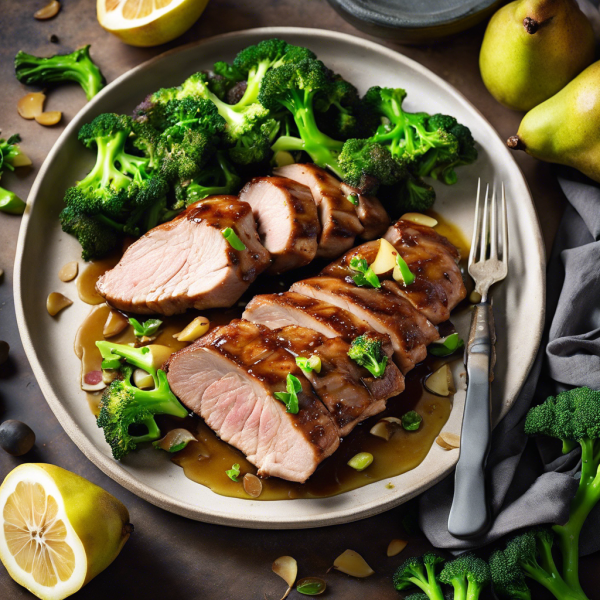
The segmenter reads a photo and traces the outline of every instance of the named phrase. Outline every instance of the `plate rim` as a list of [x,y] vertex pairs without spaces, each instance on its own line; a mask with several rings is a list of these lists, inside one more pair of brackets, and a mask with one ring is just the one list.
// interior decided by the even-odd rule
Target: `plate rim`
[[[121,82],[167,56],[227,38],[248,34],[262,36],[309,35],[357,45],[370,52],[381,53],[420,72],[432,82],[459,98],[468,108],[479,116],[492,136],[500,137],[486,118],[462,93],[422,64],[381,44],[344,33],[314,28],[292,27],[263,27],[224,33],[174,48],[158,55],[123,73],[108,85],[75,115],[50,150],[38,172],[28,196],[27,207],[22,219],[16,249],[14,269],[14,294],[16,318],[23,347],[41,391],[63,429],[83,454],[105,474],[129,491],[154,505],[187,518],[228,526],[258,529],[290,529],[319,527],[351,522],[379,514],[397,506],[420,494],[450,473],[458,459],[458,453],[448,465],[434,471],[425,485],[409,494],[400,495],[400,491],[391,493],[389,498],[373,500],[361,506],[333,510],[318,516],[287,516],[284,520],[265,519],[251,515],[232,515],[204,506],[200,507],[166,495],[146,484],[110,457],[100,452],[84,433],[57,396],[38,359],[26,321],[22,295],[23,257],[27,229],[31,212],[47,171],[66,139],[78,125],[79,118],[83,112],[92,112],[96,103]],[[538,218],[528,184],[514,158],[507,150],[506,157],[517,170],[528,193],[527,211],[532,224],[538,253],[542,261],[541,280],[542,309],[539,315],[532,355],[519,387],[520,390],[530,371],[538,351],[543,331],[546,283],[545,268],[545,250]],[[506,409],[514,404],[515,396]]]

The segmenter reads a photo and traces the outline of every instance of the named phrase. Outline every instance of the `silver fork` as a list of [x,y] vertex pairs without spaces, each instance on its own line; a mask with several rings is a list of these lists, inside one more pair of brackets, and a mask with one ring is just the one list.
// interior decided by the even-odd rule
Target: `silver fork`
[[[505,278],[508,272],[508,238],[505,190],[502,183],[500,212],[498,210],[495,184],[490,198],[490,185],[486,187],[485,199],[482,211],[480,205],[481,180],[478,182],[473,238],[469,257],[468,270],[475,282],[475,289],[481,296],[481,302],[474,307],[470,332],[465,354],[468,383],[462,427],[459,459],[456,467],[454,496],[448,522],[448,531],[456,537],[464,538],[475,537],[486,532],[490,524],[490,514],[486,496],[484,469],[490,446],[491,432],[491,384],[495,359],[495,333],[492,308],[487,296],[491,286]],[[502,217],[499,224],[498,211]]]

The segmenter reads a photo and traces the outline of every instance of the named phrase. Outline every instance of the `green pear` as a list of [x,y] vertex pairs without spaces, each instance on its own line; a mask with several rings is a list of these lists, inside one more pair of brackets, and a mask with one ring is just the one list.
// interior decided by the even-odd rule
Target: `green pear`
[[484,83],[489,91],[499,102],[512,109],[527,111],[548,99],[559,91],[594,60],[594,35],[590,22],[578,7],[576,0],[516,0],[503,7],[493,15],[486,30],[480,53],[480,70]]
[[525,115],[519,127],[517,135],[511,137],[507,142],[508,146],[513,149],[523,150],[535,157],[545,161],[574,167],[594,180],[600,182],[600,61],[588,67],[557,94],[531,110]]

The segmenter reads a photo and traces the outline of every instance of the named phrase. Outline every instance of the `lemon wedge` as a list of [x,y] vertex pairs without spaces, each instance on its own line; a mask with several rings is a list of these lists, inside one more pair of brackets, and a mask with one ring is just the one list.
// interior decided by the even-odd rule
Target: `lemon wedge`
[[61,600],[73,594],[104,569],[116,558],[132,530],[127,509],[120,501],[89,481],[56,466],[44,464],[22,464],[9,473],[0,487],[0,559],[13,579],[43,600]]
[[182,34],[190,28],[200,16],[206,7],[208,0],[97,0],[97,15],[99,23],[104,29],[117,36],[124,42],[130,45],[143,47],[160,45],[174,39]]

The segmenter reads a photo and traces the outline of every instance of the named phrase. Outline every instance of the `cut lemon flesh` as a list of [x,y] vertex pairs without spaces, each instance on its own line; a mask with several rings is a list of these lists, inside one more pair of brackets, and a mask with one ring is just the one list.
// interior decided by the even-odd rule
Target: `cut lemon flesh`
[[176,38],[190,28],[203,12],[209,0],[97,0],[97,14],[99,23],[103,28],[117,36],[130,45],[139,46],[152,46],[161,44]]
[[0,534],[0,557],[13,579],[28,589],[37,596],[44,599],[59,600],[73,594],[84,585],[87,569],[86,551],[68,519],[61,494],[51,477],[44,471],[33,465],[24,465],[7,476],[0,490],[0,512],[2,523]]

